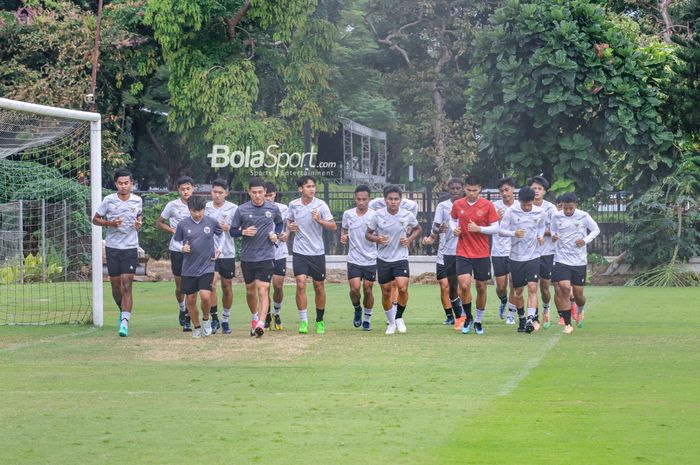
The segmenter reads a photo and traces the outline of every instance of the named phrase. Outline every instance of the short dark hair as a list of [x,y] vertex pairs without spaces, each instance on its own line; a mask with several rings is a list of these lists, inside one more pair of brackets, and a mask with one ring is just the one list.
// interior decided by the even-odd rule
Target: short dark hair
[[463,182],[460,178],[456,177],[451,177],[447,183],[448,188],[451,185],[456,183],[462,186],[463,186]]
[[528,179],[526,183],[528,187],[531,187],[533,183],[536,183],[540,185],[545,189],[543,190],[548,190],[549,186],[549,182],[542,176],[537,175],[539,176],[534,176]]
[[518,196],[519,201],[525,202],[532,201],[535,199],[535,194],[534,190],[530,187],[528,186],[524,186],[526,187],[522,187],[519,191]]
[[193,179],[189,176],[182,176],[176,180],[176,185],[178,188],[182,185],[186,184],[190,184],[194,187],[195,184]]
[[392,185],[387,185],[383,190],[383,197],[385,198],[391,193],[398,193],[399,197],[402,197],[403,193],[401,188],[397,185],[391,184]]
[[128,176],[133,182],[133,176],[131,172],[127,169],[123,168],[120,168],[115,170],[113,178],[115,184],[119,177],[123,177]]
[[514,188],[516,187],[515,182],[515,181],[512,177],[508,176],[509,177],[504,177],[498,181],[497,186],[498,189],[505,185],[508,185]]
[[304,186],[308,181],[312,181],[315,185],[316,183],[316,179],[312,176],[308,175],[304,175],[297,180],[297,186],[300,187]]
[[354,193],[356,194],[359,192],[367,192],[371,197],[371,190],[368,185],[363,184],[359,184],[355,189]]
[[229,190],[228,184],[225,180],[221,178],[218,178],[213,181],[212,182],[212,188],[215,187],[220,187],[224,189],[225,190]]
[[259,177],[253,177],[249,179],[248,186],[249,189],[255,187],[261,187],[265,188],[265,182]]
[[559,198],[559,203],[577,203],[577,196],[572,192],[562,194]]
[[188,201],[188,206],[189,210],[198,211],[204,210],[206,207],[206,200],[204,197],[200,196],[192,196]]
[[270,181],[268,181],[264,183],[264,187],[266,191],[266,193],[276,193],[277,191],[276,185],[272,182]]
[[479,178],[474,175],[470,175],[465,178],[464,184],[466,185],[477,186],[481,186],[481,182]]

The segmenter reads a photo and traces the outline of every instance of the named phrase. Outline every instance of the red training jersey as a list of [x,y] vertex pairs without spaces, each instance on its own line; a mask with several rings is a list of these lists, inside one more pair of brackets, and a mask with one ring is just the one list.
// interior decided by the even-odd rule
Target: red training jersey
[[466,198],[462,198],[454,202],[451,212],[451,217],[459,221],[459,226],[461,233],[458,240],[457,255],[468,258],[486,258],[490,256],[490,247],[489,236],[483,233],[469,232],[468,227],[470,220],[479,226],[489,226],[493,223],[499,221],[499,216],[493,204],[481,196],[475,204],[471,205],[467,202]]

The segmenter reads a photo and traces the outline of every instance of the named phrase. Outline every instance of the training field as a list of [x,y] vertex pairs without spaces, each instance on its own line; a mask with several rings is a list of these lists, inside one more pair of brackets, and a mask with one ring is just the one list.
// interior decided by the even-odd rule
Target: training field
[[345,285],[329,285],[325,335],[297,335],[292,286],[288,287],[282,314],[285,330],[252,340],[247,334],[248,313],[244,313],[242,287],[236,286],[232,335],[193,340],[179,330],[172,283],[135,283],[135,309],[128,339],[117,337],[117,313],[109,301],[103,330],[77,326],[0,327],[0,464],[370,464],[700,464],[700,289],[588,288],[586,328],[563,336],[557,326],[533,335],[519,334],[498,320],[494,289],[490,287],[485,336],[463,335],[443,326],[437,286],[412,286],[406,317],[408,333],[385,337],[383,313],[375,311],[371,333],[354,329]]

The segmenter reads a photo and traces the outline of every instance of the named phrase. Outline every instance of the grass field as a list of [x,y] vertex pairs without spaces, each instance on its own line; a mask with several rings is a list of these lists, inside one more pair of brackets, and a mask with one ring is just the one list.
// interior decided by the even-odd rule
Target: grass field
[[589,288],[586,328],[564,336],[557,327],[531,335],[518,334],[498,320],[492,287],[484,336],[458,334],[443,326],[436,286],[413,286],[406,316],[409,333],[384,336],[383,314],[376,312],[370,334],[353,329],[344,285],[328,285],[327,335],[297,335],[291,286],[282,313],[286,329],[258,340],[249,338],[240,285],[236,289],[234,333],[195,341],[178,330],[171,283],[135,284],[136,306],[128,339],[118,339],[114,306],[108,303],[104,329],[79,326],[0,327],[0,464],[352,464],[700,464],[700,289]]

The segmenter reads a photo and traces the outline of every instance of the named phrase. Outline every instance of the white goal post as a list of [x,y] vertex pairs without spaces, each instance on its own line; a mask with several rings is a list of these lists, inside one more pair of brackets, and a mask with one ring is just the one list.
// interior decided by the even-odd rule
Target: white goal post
[[[102,199],[102,181],[101,126],[101,114],[95,113],[65,109],[23,102],[0,98],[0,109],[10,110],[63,119],[85,121],[90,122],[90,163],[91,213],[93,217]],[[103,281],[102,246],[102,232],[99,226],[91,225],[91,258],[92,306],[93,324],[98,327],[104,326],[103,312]]]

